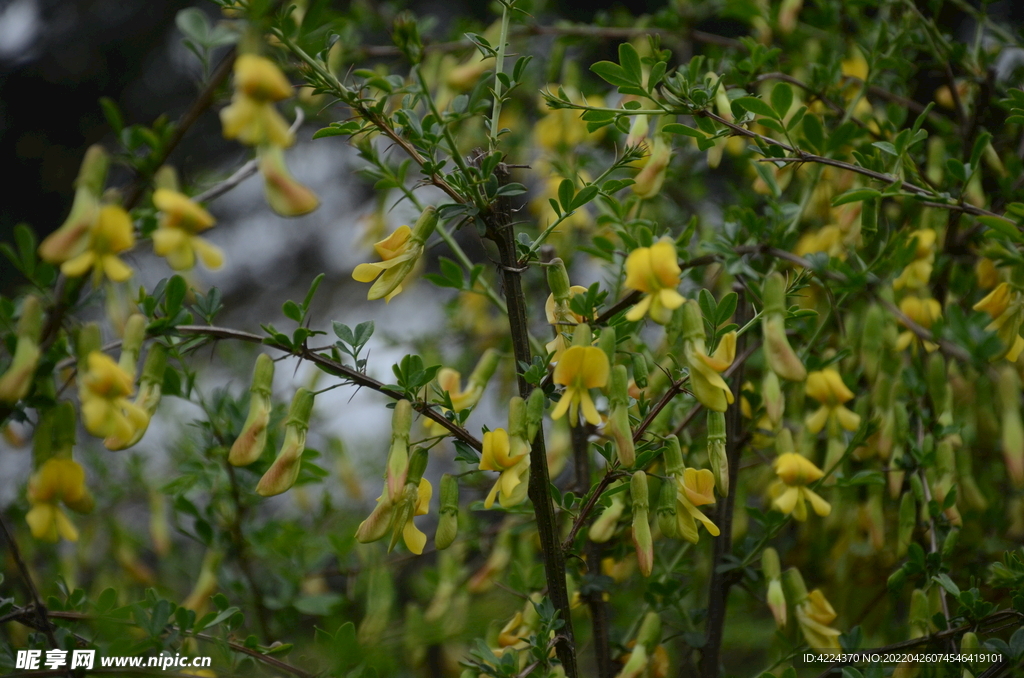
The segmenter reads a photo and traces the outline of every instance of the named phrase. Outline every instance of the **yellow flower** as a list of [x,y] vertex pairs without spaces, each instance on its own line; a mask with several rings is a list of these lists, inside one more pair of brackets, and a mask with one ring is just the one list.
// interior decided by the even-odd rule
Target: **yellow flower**
[[677,525],[680,535],[692,543],[697,543],[699,538],[697,520],[701,523],[712,536],[719,536],[720,530],[707,516],[697,509],[698,506],[707,505],[715,503],[714,493],[715,481],[713,473],[706,469],[699,470],[691,468],[686,468],[681,477],[677,476],[676,481],[678,486],[677,499]]
[[505,429],[501,428],[492,431],[485,432],[483,438],[483,449],[479,470],[500,471],[501,474],[488,494],[484,503],[485,508],[491,508],[497,496],[502,507],[508,508],[520,504],[526,497],[528,486],[527,477],[530,462],[529,455],[530,449],[521,438],[511,438]]
[[28,498],[32,507],[26,515],[26,520],[34,538],[55,543],[60,537],[70,541],[78,541],[78,531],[59,506],[59,502],[78,512],[90,512],[93,506],[93,500],[86,487],[84,471],[80,465],[71,459],[61,458],[51,458],[45,462],[35,474],[30,478],[28,486]]
[[413,502],[413,510],[409,512],[406,522],[402,529],[402,537],[405,544],[410,551],[417,555],[422,554],[426,541],[426,535],[416,527],[413,521],[413,516],[427,515],[432,494],[432,485],[425,479],[421,478],[417,486],[407,485],[406,494],[410,496],[414,494]]
[[1019,290],[1013,287],[1008,283],[1004,282],[996,286],[994,290],[973,306],[974,310],[984,311],[994,320],[986,327],[987,331],[995,331],[1003,345],[1003,350],[993,358],[1004,357],[1014,363],[1024,348],[1024,339],[1018,334],[1024,315],[1024,297]]
[[673,242],[668,238],[662,238],[651,246],[638,248],[629,254],[625,262],[626,274],[625,286],[646,294],[626,315],[627,320],[637,321],[649,313],[651,319],[660,324],[666,324],[671,318],[671,312],[683,304],[686,299],[676,289],[680,283],[681,270],[678,265],[676,252]]
[[428,207],[421,216],[414,229],[404,225],[395,230],[388,238],[375,243],[374,248],[382,262],[360,264],[353,270],[353,278],[360,282],[374,282],[368,293],[368,300],[384,299],[389,301],[402,291],[402,282],[412,269],[424,249],[424,243],[436,226],[438,218],[436,208]]
[[[909,296],[900,301],[900,310],[915,323],[925,329],[930,329],[936,320],[941,317],[941,307],[938,301],[932,298],[921,298],[913,296]],[[916,350],[917,343],[913,343],[919,338],[913,332],[907,330],[899,334],[896,345],[897,350],[902,351],[913,344]],[[927,352],[934,352],[939,346],[933,342],[920,340]]]
[[102,438],[115,437],[121,440],[130,440],[138,428],[148,426],[149,416],[143,408],[129,401],[128,397],[134,392],[133,380],[113,359],[99,351],[92,351],[87,358],[87,370],[80,380],[80,394],[82,414],[86,428],[92,435]]
[[566,350],[554,371],[553,379],[555,384],[567,387],[551,416],[553,420],[560,419],[568,411],[570,415],[569,424],[575,426],[577,422],[581,405],[584,419],[594,425],[600,424],[602,420],[588,390],[592,388],[602,388],[608,383],[610,368],[608,357],[599,347],[573,346]]
[[115,282],[123,282],[132,276],[132,269],[128,266],[116,255],[134,246],[134,235],[130,215],[122,208],[115,205],[107,205],[100,208],[97,217],[90,230],[88,244],[85,251],[61,264],[61,272],[70,277],[80,277],[93,268],[94,283],[98,283],[103,275]]
[[828,225],[815,232],[803,235],[798,242],[793,252],[799,256],[804,256],[811,253],[824,252],[831,258],[846,259],[846,249],[843,231],[839,225]]
[[806,641],[810,647],[817,648],[840,649],[838,638],[841,632],[828,626],[837,618],[836,612],[819,589],[814,589],[804,601],[796,606],[796,616],[800,627]]
[[774,495],[773,507],[785,514],[792,514],[796,520],[803,521],[807,519],[806,501],[809,501],[816,514],[823,517],[831,513],[831,505],[812,490],[805,486],[822,478],[825,474],[808,459],[797,453],[789,452],[779,455],[775,460],[774,467],[781,483],[777,483],[772,489]]
[[915,242],[915,259],[905,267],[901,273],[893,282],[893,289],[898,290],[905,288],[910,289],[921,289],[927,285],[931,275],[935,258],[936,232],[930,229],[922,229],[912,232],[911,236]]
[[315,210],[319,205],[319,200],[315,193],[294,178],[286,165],[282,147],[277,145],[265,145],[258,149],[259,167],[264,179],[264,192],[268,203],[276,214],[285,217],[302,216]]
[[238,57],[234,65],[235,92],[230,105],[220,111],[224,138],[235,139],[249,146],[269,145],[288,148],[294,141],[294,136],[286,123],[274,106],[274,102],[290,97],[292,90],[286,78],[271,60],[251,54],[243,54]]
[[159,256],[166,257],[171,268],[178,270],[192,269],[197,253],[207,268],[216,269],[222,267],[224,258],[222,251],[196,235],[214,226],[215,219],[202,207],[183,194],[176,191],[165,189],[157,189],[153,195],[153,204],[161,213],[158,226],[153,235],[154,252]]
[[731,390],[721,375],[735,360],[736,332],[732,331],[722,337],[713,355],[707,355],[706,350],[703,323],[697,303],[691,300],[684,307],[684,344],[683,353],[690,371],[690,386],[694,395],[706,408],[723,413],[734,400]]
[[849,431],[855,431],[860,426],[860,416],[842,405],[854,398],[853,393],[846,387],[837,371],[831,368],[809,373],[805,387],[806,393],[823,405],[805,420],[810,433],[818,433],[825,427],[826,423],[830,423],[830,434],[837,433],[836,424]]

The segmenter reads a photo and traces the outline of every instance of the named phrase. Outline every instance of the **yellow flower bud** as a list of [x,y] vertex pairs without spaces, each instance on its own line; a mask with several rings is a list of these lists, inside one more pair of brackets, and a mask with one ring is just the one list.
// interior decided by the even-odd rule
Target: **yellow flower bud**
[[629,468],[634,465],[636,456],[628,410],[629,403],[628,388],[628,376],[626,367],[622,365],[617,365],[612,369],[611,390],[609,398],[610,411],[608,416],[607,433],[615,443],[618,458],[623,467]]
[[24,298],[17,328],[17,341],[15,351],[8,369],[0,377],[0,402],[12,404],[28,395],[41,352],[38,343],[40,339],[42,328],[43,312],[40,300],[35,295],[28,295]]
[[442,475],[440,487],[440,507],[438,523],[435,536],[435,547],[439,550],[447,549],[457,537],[459,505],[459,491],[457,478],[449,474]]
[[92,145],[86,152],[75,184],[76,191],[71,211],[64,223],[41,243],[38,251],[41,258],[48,263],[60,264],[81,254],[87,246],[89,233],[97,220],[100,208],[100,198],[106,179],[109,166],[109,156],[100,145]]
[[762,318],[762,326],[765,350],[765,357],[770,369],[781,377],[791,381],[803,381],[807,375],[806,369],[792,348],[785,331],[785,299],[786,293],[785,280],[781,274],[775,272],[766,279],[763,292],[764,304],[764,314]]
[[286,422],[285,438],[274,462],[261,478],[256,488],[257,494],[266,497],[278,495],[290,489],[297,480],[301,466],[301,459],[305,446],[306,435],[314,402],[313,393],[304,388],[299,388],[294,395]]
[[633,516],[632,527],[632,538],[636,550],[638,565],[642,574],[646,577],[651,575],[653,567],[654,551],[648,516],[649,510],[648,490],[646,474],[642,471],[636,471],[631,478],[630,489]]
[[707,451],[716,487],[720,495],[728,496],[730,487],[729,470],[729,465],[726,448],[725,413],[708,410],[707,415]]

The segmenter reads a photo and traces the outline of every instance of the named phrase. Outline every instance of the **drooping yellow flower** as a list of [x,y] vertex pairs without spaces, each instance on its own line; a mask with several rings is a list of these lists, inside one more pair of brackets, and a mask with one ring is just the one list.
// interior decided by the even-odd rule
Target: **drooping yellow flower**
[[130,440],[137,429],[148,426],[149,416],[145,410],[127,399],[134,391],[133,379],[112,359],[100,351],[93,351],[87,357],[87,372],[81,376],[79,389],[83,419],[87,430],[93,435],[102,438],[115,437],[121,440]]
[[1024,293],[1007,282],[1002,282],[990,293],[974,305],[973,309],[987,313],[994,320],[984,329],[996,332],[1003,345],[1002,350],[993,359],[1003,357],[1014,363],[1024,349],[1024,339],[1018,334],[1024,317]]
[[806,458],[796,452],[788,452],[779,455],[775,460],[774,467],[780,481],[771,489],[774,496],[773,507],[786,515],[791,514],[797,521],[805,521],[807,517],[806,501],[810,502],[816,514],[823,517],[831,513],[831,505],[805,485],[816,481],[824,476],[824,472]]
[[697,521],[699,521],[712,536],[719,537],[720,529],[704,514],[697,507],[716,503],[714,496],[715,480],[714,475],[710,470],[702,469],[686,468],[680,476],[676,476],[677,488],[677,528],[682,537],[693,543],[697,543],[699,538]]
[[220,249],[197,235],[213,226],[216,220],[203,208],[185,195],[176,191],[160,188],[153,193],[153,204],[160,212],[160,219],[156,230],[153,235],[154,252],[159,256],[165,257],[173,270],[188,270],[194,266],[197,254],[207,268],[212,270],[219,269],[223,264],[224,256]]
[[76,256],[64,262],[61,266],[61,272],[70,277],[80,277],[93,270],[94,284],[98,284],[104,275],[114,282],[123,282],[132,276],[132,269],[116,255],[133,247],[135,242],[131,218],[122,207],[114,205],[106,205],[100,208],[97,217],[90,230],[86,249]]
[[833,430],[836,424],[849,431],[855,431],[860,425],[860,416],[843,405],[855,396],[846,386],[838,372],[830,367],[823,370],[809,373],[805,387],[806,393],[823,405],[805,420],[808,430],[813,433],[818,433],[825,427],[826,423],[830,424],[830,433],[838,433],[838,429]]
[[508,508],[520,504],[526,497],[528,486],[527,477],[530,460],[529,456],[530,448],[519,438],[512,439],[504,428],[484,432],[482,453],[479,470],[499,471],[501,474],[488,494],[484,503],[485,508],[491,508],[496,497],[502,507]]
[[429,505],[432,494],[432,486],[426,479],[421,478],[417,486],[407,485],[407,494],[411,494],[410,490],[415,489],[415,497],[412,510],[409,514],[404,526],[402,526],[402,538],[407,548],[416,555],[422,554],[426,541],[426,535],[416,527],[413,520],[414,516],[426,515],[429,509]]
[[607,384],[610,373],[610,364],[607,356],[600,348],[585,346],[573,346],[566,350],[554,371],[553,379],[555,384],[567,386],[565,391],[551,415],[553,420],[560,419],[568,411],[570,415],[569,424],[575,426],[577,422],[581,406],[584,419],[595,426],[601,423],[601,419],[589,392],[590,388],[603,388]]
[[28,498],[32,507],[26,515],[26,519],[34,538],[55,543],[61,538],[71,541],[78,541],[78,531],[59,505],[62,501],[71,510],[83,513],[91,511],[93,504],[93,500],[85,485],[85,474],[81,466],[75,461],[65,458],[51,458],[42,464],[38,471],[30,478],[28,486]]
[[[930,330],[935,321],[941,317],[941,307],[938,301],[932,298],[921,298],[914,296],[908,296],[901,300],[900,309],[908,318],[921,327]],[[912,345],[916,348],[915,340],[922,344],[927,352],[934,352],[938,347],[937,343],[921,340],[909,329],[899,334],[896,345],[897,350],[901,351]]]
[[838,638],[841,632],[828,626],[837,618],[836,612],[818,588],[809,593],[805,600],[796,606],[796,616],[800,627],[806,641],[810,647],[815,648],[840,649]]
[[315,193],[292,176],[285,162],[283,147],[274,145],[260,146],[258,151],[259,167],[264,179],[264,191],[267,202],[276,214],[285,217],[293,217],[305,215],[315,210],[319,205],[319,199]]
[[412,269],[423,251],[426,238],[433,232],[438,220],[436,208],[428,207],[422,214],[414,229],[404,225],[395,230],[389,237],[375,244],[374,249],[381,258],[381,262],[360,264],[353,270],[353,278],[360,282],[374,282],[368,293],[368,300],[384,299],[389,301],[402,291],[402,282]]
[[638,248],[629,254],[625,262],[626,274],[625,286],[642,292],[646,295],[626,315],[627,320],[636,321],[649,314],[652,320],[660,324],[666,324],[671,318],[672,311],[680,307],[686,300],[677,290],[680,283],[681,270],[678,265],[676,251],[672,239],[662,238],[651,246]]
[[896,291],[904,288],[915,290],[923,288],[928,284],[933,268],[935,256],[937,235],[935,231],[930,229],[919,229],[910,234],[915,243],[914,260],[904,268],[900,274],[893,282],[893,287]]
[[713,355],[707,355],[703,323],[698,304],[691,300],[684,305],[683,327],[684,337],[683,353],[690,372],[690,386],[694,395],[705,407],[718,412],[724,412],[729,404],[734,402],[732,391],[721,375],[734,361],[736,345],[736,331],[723,335]]
[[294,137],[285,121],[274,107],[273,103],[292,96],[292,89],[287,79],[274,63],[268,59],[252,54],[243,54],[238,56],[234,64],[235,92],[230,105],[220,111],[224,138],[233,139],[250,146],[269,145],[283,148],[293,145]]

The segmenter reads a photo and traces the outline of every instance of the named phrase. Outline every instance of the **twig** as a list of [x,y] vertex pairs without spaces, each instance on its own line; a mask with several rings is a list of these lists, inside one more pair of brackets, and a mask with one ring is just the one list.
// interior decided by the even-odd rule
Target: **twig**
[[[190,336],[204,336],[216,339],[230,339],[262,344],[316,364],[336,376],[340,376],[359,386],[369,388],[397,400],[403,399],[404,395],[367,375],[308,348],[296,349],[278,344],[268,337],[233,329],[213,326],[181,325],[174,329],[178,334]],[[482,443],[464,428],[448,420],[429,403],[424,401],[413,402],[414,409],[442,426],[455,437],[469,445],[478,451],[482,451]]]
[[[564,622],[562,637],[556,644],[556,652],[568,678],[577,678],[575,645],[566,580],[565,555],[558,540],[558,527],[550,491],[550,484],[543,431],[539,431],[532,444],[531,451],[528,493],[535,511],[549,597]],[[521,397],[527,398],[533,389],[517,365],[533,364],[526,310],[526,300],[522,285],[520,263],[517,258],[511,201],[507,196],[501,196],[484,218],[488,237],[496,244],[501,265],[500,269],[507,306],[511,338],[516,366],[518,389]],[[496,171],[500,184],[508,181],[508,171],[500,167]]]
[[[726,439],[730,493],[720,499],[716,512],[716,523],[722,533],[714,540],[705,640],[700,661],[700,673],[703,678],[714,678],[718,675],[719,659],[729,591],[734,581],[735,571],[721,572],[718,567],[725,557],[732,553],[731,535],[740,457],[745,440],[742,435],[743,424],[740,403],[744,372],[744,361],[739,361],[733,374],[731,387],[735,404],[726,411]],[[736,314],[737,322],[741,325],[745,324],[751,314],[743,287],[737,284],[735,291],[739,296]],[[745,352],[746,334],[737,338],[737,348]]]
[[563,551],[569,551],[572,547],[578,533],[595,507],[603,492],[615,481],[626,476],[626,472],[610,466],[606,473],[592,491],[586,503],[582,506],[571,527],[567,536],[562,545]]
[[224,461],[230,481],[231,495],[235,510],[230,530],[235,546],[235,556],[251,590],[257,618],[264,641],[269,642],[271,637],[268,615],[268,611],[265,605],[262,591],[253,573],[248,551],[248,543],[245,538],[242,528],[242,523],[245,512],[245,508],[242,502],[233,464]]
[[[882,654],[901,651],[954,637],[969,631],[980,631],[983,627],[1009,619],[1024,620],[1024,615],[1012,609],[1005,609],[993,613],[978,621],[917,638],[899,642],[879,648],[871,648],[869,652]],[[819,674],[816,678],[825,678],[835,669],[853,663],[851,662],[835,662]]]
[[0,527],[8,544],[13,558],[26,587],[33,602],[33,611],[38,620],[40,630],[46,635],[48,641],[53,649],[60,648],[53,631],[53,627],[49,619],[48,612],[32,579],[28,568],[23,559],[19,548],[1,513],[0,515]]
[[[613,676],[609,641],[608,610],[602,591],[595,588],[583,596],[591,614],[592,634],[598,678],[609,678]],[[576,475],[575,490],[582,497],[591,487],[590,479],[591,475],[589,451],[589,442],[590,426],[578,425],[572,428],[571,436]],[[584,549],[587,559],[588,571],[599,571],[601,560],[601,545],[587,539]]]
[[[169,140],[162,148],[158,160],[153,163],[154,169],[162,165],[178,145],[192,126],[213,102],[217,90],[232,71],[236,55],[236,49],[233,45],[215,69],[207,83],[189,108],[179,120]],[[124,205],[125,209],[130,211],[141,198],[149,182],[151,175],[139,175],[128,188],[125,195]]]

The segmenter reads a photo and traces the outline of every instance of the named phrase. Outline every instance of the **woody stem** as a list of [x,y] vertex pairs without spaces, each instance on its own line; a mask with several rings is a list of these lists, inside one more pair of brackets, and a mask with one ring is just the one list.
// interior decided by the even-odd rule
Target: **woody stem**
[[[530,462],[529,495],[535,510],[549,597],[564,623],[555,650],[568,678],[577,678],[575,646],[566,581],[565,558],[558,539],[557,522],[551,495],[544,436],[541,429],[532,443]],[[520,265],[516,252],[510,199],[501,196],[485,217],[487,235],[497,246],[517,374],[519,393],[524,398],[528,397],[533,388],[526,380],[521,365],[531,365],[532,357],[527,320],[526,301],[522,286]],[[502,184],[508,180],[507,170],[499,166],[499,180]]]

